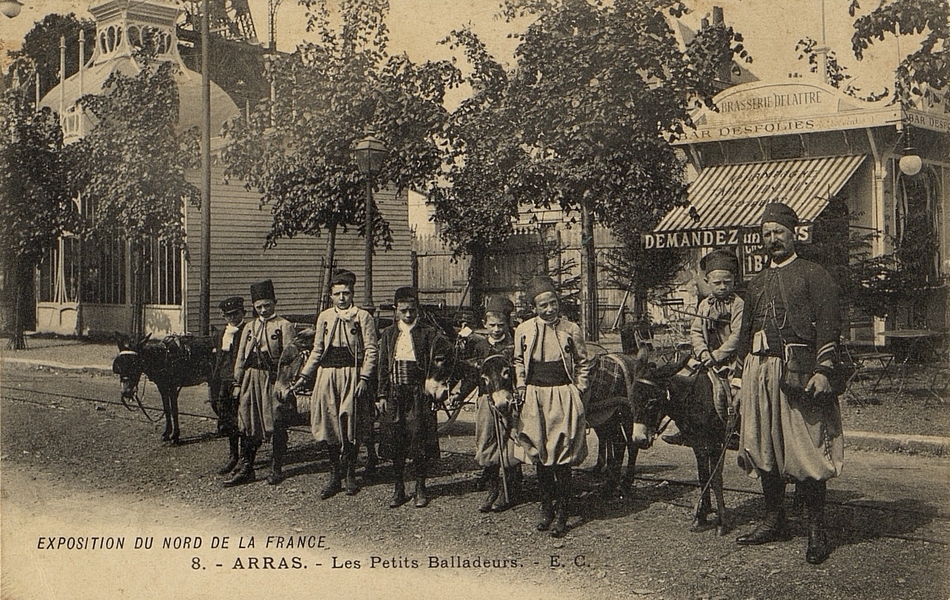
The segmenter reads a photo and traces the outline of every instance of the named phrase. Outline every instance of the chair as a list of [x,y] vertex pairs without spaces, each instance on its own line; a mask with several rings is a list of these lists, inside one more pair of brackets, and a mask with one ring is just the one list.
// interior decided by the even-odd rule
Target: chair
[[879,400],[874,396],[877,392],[883,379],[887,377],[893,385],[894,379],[890,371],[894,361],[894,355],[890,353],[880,352],[872,345],[862,345],[846,341],[841,344],[842,350],[841,360],[848,362],[853,368],[852,374],[847,381],[844,395],[849,397],[854,404],[863,405],[878,404]]

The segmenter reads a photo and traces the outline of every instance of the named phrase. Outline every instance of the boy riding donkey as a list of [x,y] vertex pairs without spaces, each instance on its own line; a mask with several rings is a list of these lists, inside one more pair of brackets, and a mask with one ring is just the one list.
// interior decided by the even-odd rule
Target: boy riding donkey
[[[705,281],[710,289],[710,295],[700,302],[690,328],[690,338],[695,360],[689,364],[705,367],[711,386],[716,413],[726,426],[730,445],[736,444],[738,440],[731,436],[736,426],[737,404],[729,384],[736,368],[736,355],[743,312],[744,302],[735,292],[735,284],[739,271],[739,263],[735,254],[726,250],[716,250],[701,258],[700,265],[705,273]],[[666,443],[677,445],[692,445],[692,432],[685,429],[685,421],[677,421],[679,431],[675,434],[661,436]]]
[[355,466],[359,444],[367,439],[366,427],[372,427],[371,379],[375,374],[378,352],[377,337],[373,318],[367,311],[352,305],[356,276],[350,271],[338,270],[331,279],[330,295],[333,306],[321,312],[316,321],[313,348],[294,386],[298,391],[312,386],[311,407],[311,430],[316,441],[327,443],[332,470],[330,479],[319,495],[326,500],[341,491],[344,477],[346,495],[354,495],[360,490],[355,477]]

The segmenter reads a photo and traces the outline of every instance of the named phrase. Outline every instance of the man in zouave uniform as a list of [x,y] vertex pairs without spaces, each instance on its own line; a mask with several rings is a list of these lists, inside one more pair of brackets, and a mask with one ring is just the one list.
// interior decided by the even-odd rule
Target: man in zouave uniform
[[227,475],[238,465],[240,453],[240,433],[238,427],[238,401],[232,397],[235,358],[245,324],[244,298],[240,297],[230,297],[220,302],[219,307],[226,326],[221,332],[216,332],[213,339],[215,356],[213,371],[209,381],[209,394],[211,407],[218,417],[217,431],[219,435],[227,436],[229,443],[229,460],[218,472],[222,475]]
[[327,443],[332,472],[328,482],[321,492],[321,499],[327,499],[341,491],[344,477],[346,495],[354,495],[360,490],[355,477],[355,466],[359,444],[366,439],[366,427],[372,425],[372,404],[372,400],[366,401],[370,393],[371,378],[375,373],[378,351],[377,337],[373,318],[368,312],[355,306],[353,300],[356,277],[351,271],[337,270],[331,280],[330,295],[333,306],[321,312],[316,321],[313,348],[294,387],[298,389],[307,388],[313,381],[313,393],[311,397],[311,430],[316,441]]
[[538,531],[550,530],[554,537],[563,536],[567,528],[568,502],[570,498],[572,466],[580,464],[587,456],[585,409],[580,395],[588,389],[589,365],[585,343],[579,326],[559,316],[559,299],[550,277],[536,277],[526,285],[526,296],[537,314],[516,328],[514,363],[516,382],[522,404],[516,428],[519,442],[527,455],[536,464],[541,498]]
[[253,466],[257,451],[264,441],[272,438],[272,471],[267,480],[270,485],[277,485],[282,479],[282,460],[287,448],[288,434],[286,425],[280,422],[280,403],[274,390],[280,358],[284,348],[294,342],[296,332],[292,323],[276,314],[276,297],[272,281],[268,279],[251,285],[251,298],[257,317],[244,328],[235,362],[233,397],[239,399],[238,422],[244,445],[239,467],[234,476],[225,482],[225,486],[233,486],[253,481],[255,477]]
[[[738,258],[733,252],[725,250],[715,250],[702,258],[699,265],[705,271],[705,280],[710,289],[710,295],[700,302],[690,328],[690,339],[695,360],[702,363],[711,382],[715,409],[723,423],[729,424],[730,433],[734,426],[736,413],[730,384],[735,368],[735,355],[737,350],[744,303],[735,293],[735,282],[739,272]],[[661,436],[664,441],[671,444],[691,444],[691,432],[681,430],[675,434]]]
[[389,506],[394,509],[407,501],[403,479],[407,458],[412,459],[416,477],[415,504],[417,508],[426,507],[429,502],[426,487],[428,462],[439,457],[436,414],[433,405],[433,398],[425,392],[425,381],[432,361],[444,361],[451,351],[450,344],[440,331],[419,321],[418,291],[411,287],[402,287],[395,291],[394,302],[396,313],[396,322],[380,333],[378,376],[377,407],[380,414],[380,455],[392,458],[395,478],[393,495]]
[[[504,511],[511,505],[515,491],[521,480],[521,465],[525,458],[524,453],[513,437],[513,406],[494,404],[495,399],[487,395],[480,395],[476,401],[475,423],[476,461],[484,469],[480,479],[486,482],[489,494],[479,508],[479,512]],[[514,343],[510,323],[510,317],[515,305],[505,296],[493,296],[486,302],[485,325],[488,335],[475,337],[472,346],[473,357],[481,361],[491,356],[503,355],[509,363],[513,357]],[[508,497],[502,494],[503,488],[500,479],[500,468],[504,468],[504,476],[508,486]],[[502,445],[498,444],[500,432]]]
[[819,265],[798,257],[795,251],[795,229],[799,222],[796,212],[783,203],[767,203],[762,220],[762,242],[769,255],[770,265],[753,279],[748,288],[739,339],[738,355],[741,367],[740,413],[741,421],[739,463],[750,475],[760,478],[765,500],[766,516],[751,533],[736,538],[740,545],[764,544],[788,538],[783,505],[786,481],[794,481],[802,497],[808,526],[807,563],[821,564],[831,551],[823,524],[827,480],[840,474],[843,461],[842,427],[839,404],[831,383],[837,363],[840,320],[837,288],[831,276]]

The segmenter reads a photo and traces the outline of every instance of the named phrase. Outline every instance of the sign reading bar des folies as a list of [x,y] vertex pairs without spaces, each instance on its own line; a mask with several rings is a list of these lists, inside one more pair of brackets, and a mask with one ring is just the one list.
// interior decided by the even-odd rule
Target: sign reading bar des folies
[[770,83],[754,82],[733,87],[723,91],[714,99],[719,112],[704,108],[693,116],[696,129],[689,129],[676,144],[686,144],[777,135],[800,134],[890,125],[900,119],[899,108],[886,99],[875,102],[866,102],[846,95],[834,88],[822,83]]

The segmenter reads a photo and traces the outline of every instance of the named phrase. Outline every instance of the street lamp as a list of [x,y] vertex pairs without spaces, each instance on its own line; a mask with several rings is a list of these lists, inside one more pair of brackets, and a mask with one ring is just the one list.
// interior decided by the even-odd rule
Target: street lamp
[[20,14],[23,4],[16,0],[3,0],[0,4],[0,12],[9,18],[14,18]]
[[387,149],[383,142],[374,136],[373,132],[367,132],[366,136],[354,145],[353,151],[360,173],[364,175],[366,184],[365,215],[365,253],[364,276],[364,309],[372,311],[374,307],[373,296],[372,266],[374,241],[373,236],[373,227],[376,211],[372,193],[374,178],[381,169],[387,153]]
[[910,176],[918,175],[922,168],[922,160],[915,148],[911,145],[909,131],[906,135],[904,146],[901,151],[901,156],[898,163],[899,170],[905,175]]

